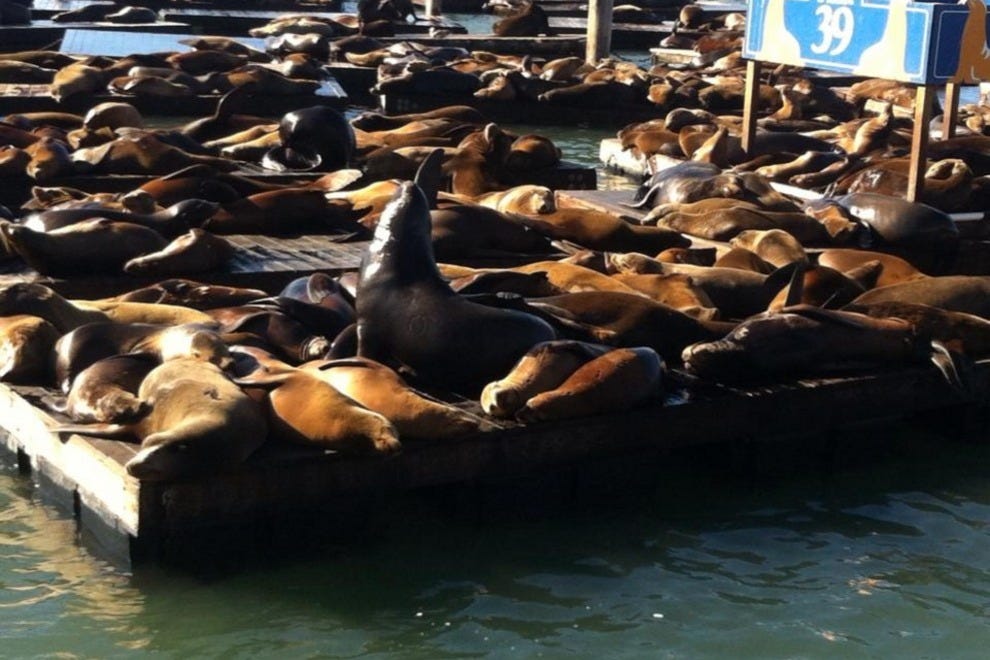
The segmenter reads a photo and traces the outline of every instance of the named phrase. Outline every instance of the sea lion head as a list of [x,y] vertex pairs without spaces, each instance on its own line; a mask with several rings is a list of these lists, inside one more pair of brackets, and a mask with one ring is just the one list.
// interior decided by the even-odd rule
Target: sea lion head
[[360,272],[359,289],[367,282],[382,277],[394,276],[404,281],[416,280],[431,277],[441,280],[441,276],[433,257],[431,234],[431,218],[429,204],[425,194],[415,183],[407,181],[401,183],[382,213],[362,264]]

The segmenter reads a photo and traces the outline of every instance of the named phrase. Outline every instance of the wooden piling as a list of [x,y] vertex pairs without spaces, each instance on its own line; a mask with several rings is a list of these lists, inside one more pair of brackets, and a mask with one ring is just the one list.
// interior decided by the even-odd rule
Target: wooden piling
[[613,0],[590,0],[588,7],[586,61],[591,64],[595,64],[610,54],[611,46]]

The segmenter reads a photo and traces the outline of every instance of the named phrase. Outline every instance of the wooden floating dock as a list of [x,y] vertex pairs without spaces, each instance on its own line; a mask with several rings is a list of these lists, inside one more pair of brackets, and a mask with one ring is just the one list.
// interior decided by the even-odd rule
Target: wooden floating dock
[[[611,42],[612,49],[645,49],[658,46],[660,40],[673,32],[673,22],[666,21],[652,24],[613,23],[612,27]],[[560,36],[587,34],[587,20],[582,18],[560,17],[550,17],[548,21],[551,29]],[[685,31],[680,32],[686,36],[695,36],[695,32]]]
[[33,21],[31,25],[8,26],[0,27],[0,48],[7,52],[48,48],[62,40],[69,29],[89,29],[107,32],[136,33],[190,33],[190,25],[183,23],[161,21],[156,23],[138,24],[120,24],[105,22],[73,23],[57,23],[50,21]]
[[[267,9],[285,12],[335,12],[340,10],[343,0],[325,0],[318,2],[302,2],[298,0],[265,0],[264,4]],[[82,8],[92,3],[91,0],[34,0],[31,8],[33,17],[42,18],[49,18],[58,13]],[[200,0],[141,0],[140,5],[146,7],[157,10],[172,9],[188,7],[192,8],[203,7],[205,3]],[[219,9],[243,9],[245,5],[244,0],[209,0],[208,6]]]
[[581,36],[525,37],[500,37],[488,34],[457,34],[444,37],[417,36],[413,39],[398,37],[381,37],[376,39],[388,45],[412,40],[426,47],[448,47],[463,48],[469,51],[481,50],[506,55],[524,55],[529,54],[540,57],[549,57],[584,56],[585,46],[585,39]]
[[[161,11],[163,19],[188,24],[196,30],[218,35],[229,36],[247,35],[250,29],[261,27],[273,20],[286,15],[285,11],[267,11],[236,9],[227,10],[186,8],[172,8]],[[455,22],[441,18],[430,20],[425,19],[410,23],[395,22],[395,33],[407,37],[427,34],[433,29],[442,29],[454,34],[463,34],[467,32],[465,27]],[[344,15],[338,12],[291,12],[297,14],[334,20]]]
[[[202,34],[182,33],[145,33],[121,31],[107,32],[101,29],[71,29],[66,31],[59,47],[60,52],[72,55],[122,57],[133,54],[145,54],[165,52],[185,52],[193,49],[181,41],[202,37]],[[245,37],[236,40],[244,45],[259,50],[265,50],[265,40],[261,38]]]
[[[18,455],[18,464],[54,486],[54,496],[77,515],[83,532],[97,534],[103,547],[122,548],[127,561],[190,559],[211,548],[225,556],[239,546],[245,532],[261,527],[292,536],[319,523],[334,529],[337,521],[328,511],[361,509],[363,503],[404,499],[439,488],[460,488],[525,479],[573,492],[605,479],[620,490],[637,466],[652,465],[674,451],[701,446],[718,446],[731,453],[756,443],[783,442],[806,451],[819,450],[821,437],[854,426],[944,411],[947,426],[964,417],[986,432],[985,410],[990,364],[981,361],[974,366],[970,386],[978,404],[963,400],[934,368],[912,368],[857,377],[815,379],[761,388],[709,388],[690,399],[676,385],[663,405],[655,404],[629,412],[526,426],[508,423],[501,429],[447,442],[405,442],[402,454],[388,458],[347,458],[304,447],[266,444],[238,469],[198,480],[169,483],[142,483],[127,475],[123,465],[136,453],[137,445],[72,435],[63,440],[51,431],[57,421],[35,404],[55,393],[40,388],[0,386],[0,444]],[[472,402],[460,402],[461,407],[477,409]]]
[[[190,274],[185,277],[206,283],[264,289],[276,292],[293,279],[320,271],[335,274],[356,270],[368,245],[367,241],[338,242],[332,236],[308,235],[293,237],[272,237],[256,235],[232,235],[223,237],[234,246],[234,254],[223,270]],[[41,282],[69,298],[97,298],[113,296],[160,281],[161,277],[138,277],[123,273],[118,275],[80,276],[65,279],[44,277],[25,265],[17,258],[0,264],[0,288],[17,282]]]
[[475,107],[493,121],[505,123],[612,126],[618,128],[630,123],[658,118],[658,111],[650,104],[624,105],[617,104],[609,108],[582,107],[571,105],[518,101],[495,101],[467,95],[413,94],[384,94],[379,96],[379,108],[387,114],[399,114],[421,112],[449,105],[459,104]]
[[[0,84],[0,114],[51,111],[69,111],[83,114],[98,103],[112,101],[129,103],[146,115],[173,116],[208,116],[214,113],[222,94],[210,94],[185,97],[162,97],[150,95],[114,94],[107,92],[99,94],[78,94],[59,100],[51,96],[49,85]],[[315,94],[285,95],[251,94],[247,96],[247,103],[253,113],[262,116],[278,117],[288,112],[313,105],[325,105],[341,109],[347,106],[348,97],[342,87],[331,77],[321,82],[321,86]]]

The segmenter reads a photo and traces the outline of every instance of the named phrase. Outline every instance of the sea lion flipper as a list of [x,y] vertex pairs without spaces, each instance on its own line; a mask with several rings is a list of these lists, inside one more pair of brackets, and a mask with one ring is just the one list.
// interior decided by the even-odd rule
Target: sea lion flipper
[[976,395],[972,382],[972,360],[962,353],[950,349],[940,341],[934,340],[930,343],[931,349],[930,360],[943,376],[949,385],[965,400],[973,400]]
[[132,434],[132,426],[125,424],[107,424],[67,424],[55,426],[52,430],[59,435],[68,434],[76,434],[107,438],[115,438]]
[[437,197],[444,178],[442,170],[444,155],[443,149],[435,149],[422,161],[415,174],[414,181],[424,193],[427,199],[430,209],[435,209],[437,205]]

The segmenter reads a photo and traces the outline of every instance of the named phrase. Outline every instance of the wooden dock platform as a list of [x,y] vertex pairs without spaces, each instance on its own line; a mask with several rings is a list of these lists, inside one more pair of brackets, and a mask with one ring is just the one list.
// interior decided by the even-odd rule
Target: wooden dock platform
[[[564,36],[540,37],[500,37],[489,34],[458,34],[442,37],[415,36],[415,43],[430,47],[450,47],[463,48],[470,51],[480,50],[507,55],[524,55],[529,54],[540,57],[554,58],[572,56],[584,57],[585,41],[583,33]],[[396,37],[379,37],[379,41],[388,44],[410,41],[410,38]]]
[[[334,12],[339,11],[342,5],[342,0],[322,0],[311,2],[303,0],[265,0],[265,7],[270,10],[284,12]],[[87,5],[92,4],[90,0],[33,0],[32,9],[32,16],[39,18],[49,18],[53,15],[67,11],[79,9]],[[204,6],[200,0],[142,0],[140,6],[158,10],[186,7],[194,8]],[[241,0],[209,0],[209,6],[219,9],[243,9],[245,3]]]
[[48,20],[39,20],[28,25],[0,26],[0,49],[7,52],[38,49],[51,48],[62,40],[68,30],[77,29],[99,30],[104,32],[139,33],[190,33],[190,25],[183,23],[162,21],[144,24],[120,24],[105,22],[73,23],[58,23]]
[[[143,33],[122,31],[108,32],[101,29],[69,29],[61,40],[59,51],[70,55],[123,57],[133,54],[146,54],[164,52],[184,52],[192,49],[180,41],[201,37],[205,35],[188,32],[168,33]],[[265,47],[265,40],[261,38],[243,37],[236,40],[246,46],[263,51]]]
[[[250,29],[261,27],[275,19],[286,15],[286,11],[267,11],[244,9],[208,9],[175,7],[163,10],[161,14],[164,20],[188,24],[196,30],[218,35],[229,36],[247,35]],[[425,19],[405,23],[395,22],[395,33],[405,38],[428,34],[433,29],[442,29],[454,34],[464,34],[468,32],[464,26],[449,20],[440,18],[431,20]],[[320,18],[335,19],[345,15],[338,12],[306,12],[293,12]]]
[[[943,411],[948,428],[953,420],[969,419],[985,434],[990,363],[975,364],[970,384],[974,401],[963,401],[934,368],[919,367],[855,377],[802,380],[783,385],[747,389],[717,387],[687,396],[675,373],[664,402],[623,413],[524,426],[509,422],[503,428],[455,441],[405,443],[403,453],[387,459],[346,458],[311,448],[266,444],[238,469],[198,480],[169,483],[142,483],[127,475],[123,466],[136,452],[136,445],[75,435],[62,439],[51,431],[58,420],[35,404],[54,393],[40,388],[0,386],[0,445],[17,454],[19,465],[54,486],[55,494],[77,516],[83,532],[102,536],[101,546],[121,548],[130,562],[191,560],[213,549],[225,556],[240,546],[245,533],[261,527],[290,537],[321,524],[333,531],[338,521],[327,511],[361,510],[363,505],[411,497],[430,490],[531,479],[544,487],[573,492],[606,479],[619,491],[635,470],[684,448],[708,446],[719,452],[738,452],[750,445],[774,442],[817,452],[822,438],[854,426]],[[538,490],[530,507],[540,507]]]
[[379,96],[379,108],[387,114],[397,114],[421,112],[449,105],[459,104],[475,107],[492,120],[501,123],[510,123],[610,126],[619,128],[627,124],[662,117],[653,106],[647,103],[633,105],[619,104],[609,108],[582,107],[538,102],[512,101],[494,101],[467,95],[415,94],[385,94]]

